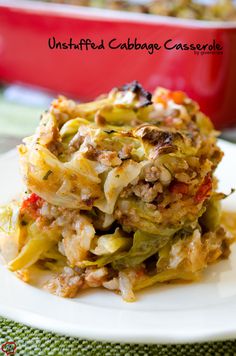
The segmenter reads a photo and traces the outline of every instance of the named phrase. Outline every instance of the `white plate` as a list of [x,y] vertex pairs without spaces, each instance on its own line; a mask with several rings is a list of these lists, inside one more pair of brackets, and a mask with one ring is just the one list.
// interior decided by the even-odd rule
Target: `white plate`
[[[0,270],[0,315],[19,321],[32,326],[68,335],[101,340],[121,342],[150,343],[181,343],[224,339],[236,337],[236,245],[229,259],[221,262],[208,268],[202,280],[198,283],[169,285],[158,287],[154,287],[139,293],[137,303],[126,303],[122,301],[121,297],[108,291],[96,289],[84,292],[77,299],[63,299],[52,295],[44,291],[23,283],[1,265]],[[1,173],[0,178],[0,203],[4,203],[16,195],[21,186],[18,171],[16,154],[14,150],[0,158]],[[221,141],[220,145],[225,152],[225,156],[218,170],[218,175],[220,179],[220,189],[229,192],[231,187],[236,187],[236,145]],[[224,201],[224,205],[229,209],[236,209],[236,193]]]

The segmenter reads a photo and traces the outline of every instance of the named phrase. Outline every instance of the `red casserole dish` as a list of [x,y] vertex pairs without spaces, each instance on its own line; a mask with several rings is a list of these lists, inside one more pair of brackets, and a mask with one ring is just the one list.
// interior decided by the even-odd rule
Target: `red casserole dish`
[[[199,102],[202,110],[212,118],[217,128],[222,128],[236,123],[236,23],[210,22],[204,21],[179,19],[149,15],[71,6],[19,0],[15,1],[0,2],[0,81],[5,82],[22,82],[68,95],[84,100],[90,100],[102,93],[109,91],[112,87],[122,85],[135,79],[141,82],[144,87],[151,91],[158,86],[162,86],[172,89],[180,89]],[[48,45],[48,39],[54,37],[58,41],[68,43],[71,37],[75,43],[82,39],[90,39],[98,45],[103,40],[106,48],[99,50],[72,50],[50,49]],[[220,54],[212,54],[196,55],[193,50],[168,50],[163,48],[164,41],[171,39],[170,46],[177,44],[210,44],[214,41],[223,47]],[[128,37],[132,42],[136,38],[139,43],[157,43],[163,47],[151,54],[146,50],[125,50],[108,48],[108,42],[116,37],[116,44],[127,43]]]

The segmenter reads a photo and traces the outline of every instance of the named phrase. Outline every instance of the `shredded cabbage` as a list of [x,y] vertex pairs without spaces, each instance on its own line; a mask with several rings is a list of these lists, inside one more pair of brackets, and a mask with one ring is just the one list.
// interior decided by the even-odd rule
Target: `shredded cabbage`
[[122,235],[122,232],[118,227],[113,234],[111,234],[103,235],[97,238],[96,248],[92,249],[91,248],[91,252],[98,256],[103,255],[112,254],[118,251],[124,250],[128,248],[129,248],[132,243],[132,239],[126,236],[124,236],[124,232]]
[[[78,208],[86,210],[90,209],[90,206],[85,202],[91,199],[95,199],[102,195],[100,184],[100,179],[96,170],[89,160],[82,157],[75,157],[70,161],[65,163],[61,162],[45,147],[37,144],[28,151],[25,147],[19,149],[22,164],[24,172],[25,182],[29,189],[44,199],[52,204],[68,208]],[[52,172],[47,180],[43,180],[48,171]]]
[[21,269],[26,268],[32,265],[39,259],[41,255],[49,250],[52,246],[56,244],[59,239],[60,234],[57,230],[53,229],[41,230],[37,225],[37,223],[32,223],[27,226],[28,236],[28,240],[19,253],[17,257],[8,264],[9,270],[16,271]]
[[115,259],[112,264],[114,269],[120,269],[128,267],[133,267],[141,263],[149,257],[157,253],[159,249],[168,243],[172,235],[161,236],[150,234],[139,230],[134,233],[133,244],[130,250],[123,256],[119,258],[119,257]]
[[139,175],[141,170],[146,163],[145,161],[138,163],[131,160],[127,160],[120,166],[112,169],[108,174],[104,184],[104,191],[105,199],[101,199],[95,202],[94,206],[98,207],[102,211],[108,214],[112,214],[118,197],[124,187],[125,187],[135,179]]

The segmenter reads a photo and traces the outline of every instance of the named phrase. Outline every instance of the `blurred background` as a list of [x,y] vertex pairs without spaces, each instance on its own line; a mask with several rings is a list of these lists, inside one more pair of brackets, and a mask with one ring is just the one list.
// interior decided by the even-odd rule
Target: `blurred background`
[[[26,0],[0,0],[0,153],[7,151],[19,143],[24,136],[31,134],[37,125],[41,112],[46,109],[54,96],[63,94],[79,101],[88,101],[116,86],[120,86],[136,79],[151,92],[159,85],[172,89],[185,91],[191,97],[199,102],[202,110],[211,117],[217,129],[223,129],[223,137],[236,142],[236,133],[233,128],[236,124],[236,8],[234,0],[168,0],[52,0],[48,1]],[[48,40],[54,36],[58,41],[67,42],[72,38],[74,42],[88,38],[99,44],[102,38],[106,44],[114,37],[120,43],[126,43],[128,38],[143,43],[163,43],[170,38],[176,43],[190,43],[211,44],[214,40],[224,46],[221,54],[214,53],[197,55],[192,51],[167,51],[161,50],[151,55],[146,51],[128,51],[107,49],[103,51],[73,51],[56,49],[52,51],[48,46]]]

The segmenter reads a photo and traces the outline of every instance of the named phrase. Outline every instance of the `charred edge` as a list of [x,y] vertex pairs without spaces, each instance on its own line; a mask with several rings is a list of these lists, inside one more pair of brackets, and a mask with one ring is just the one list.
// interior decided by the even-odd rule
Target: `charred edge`
[[140,133],[142,134],[140,135],[143,140],[148,142],[149,144],[156,145],[158,144],[163,145],[167,145],[172,144],[174,137],[174,133],[165,131],[161,131],[155,128],[148,126],[141,128]]
[[137,94],[141,102],[139,107],[144,107],[152,104],[152,94],[144,89],[141,84],[137,81],[133,81],[133,82],[126,84],[119,89],[122,91],[127,91],[129,90],[134,93]]
[[161,152],[165,151],[166,153],[176,151],[176,147],[175,142],[178,138],[182,140],[183,138],[181,134],[177,132],[172,132],[160,131],[151,127],[146,126],[148,127],[144,127],[143,132],[142,130],[141,138],[145,141],[154,146],[156,146],[156,150],[161,151]]

